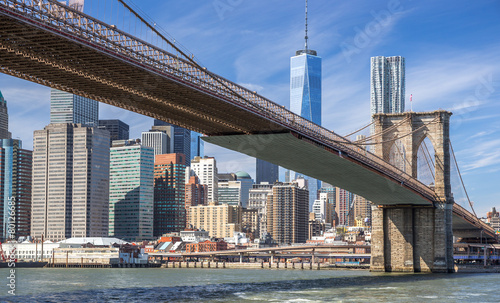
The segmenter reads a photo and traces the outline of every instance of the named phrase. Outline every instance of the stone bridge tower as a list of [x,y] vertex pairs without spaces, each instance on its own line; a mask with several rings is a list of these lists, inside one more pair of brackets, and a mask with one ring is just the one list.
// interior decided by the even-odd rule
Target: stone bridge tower
[[390,152],[394,144],[399,144],[398,151],[406,157],[400,168],[413,178],[417,178],[417,152],[424,139],[428,138],[433,144],[435,157],[435,178],[434,182],[435,200],[429,202],[429,206],[409,205],[402,201],[400,205],[382,206],[372,206],[372,248],[371,271],[436,272],[453,272],[452,208],[454,201],[451,193],[450,172],[449,127],[451,112],[440,110],[439,111],[419,113],[410,112],[395,114],[374,114],[375,128],[375,133],[384,134],[375,138],[375,146],[374,153],[390,163]]

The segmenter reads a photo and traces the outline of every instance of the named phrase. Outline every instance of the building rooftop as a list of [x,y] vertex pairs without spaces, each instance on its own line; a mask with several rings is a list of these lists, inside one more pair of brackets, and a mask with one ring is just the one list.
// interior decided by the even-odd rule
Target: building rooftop
[[243,171],[239,171],[235,173],[238,179],[252,179],[250,175],[246,172]]
[[72,244],[83,244],[92,243],[93,245],[100,246],[109,246],[113,244],[127,244],[129,243],[125,241],[117,238],[91,237],[80,237],[78,238],[70,238],[59,242],[59,243]]

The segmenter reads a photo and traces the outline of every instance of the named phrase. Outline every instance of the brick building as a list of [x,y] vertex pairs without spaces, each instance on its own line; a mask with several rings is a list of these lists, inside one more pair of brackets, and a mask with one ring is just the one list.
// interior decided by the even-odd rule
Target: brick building
[[206,240],[206,241],[198,243],[192,243],[186,244],[186,253],[203,252],[209,252],[216,251],[227,250],[227,243],[221,240],[219,241],[214,241]]

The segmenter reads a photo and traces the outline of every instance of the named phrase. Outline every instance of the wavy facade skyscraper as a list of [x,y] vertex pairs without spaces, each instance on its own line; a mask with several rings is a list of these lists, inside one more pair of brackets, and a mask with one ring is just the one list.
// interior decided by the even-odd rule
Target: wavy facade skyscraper
[[370,97],[371,103],[371,114],[382,113],[402,113],[405,109],[405,58],[401,56],[384,57],[384,56],[371,57],[371,93]]

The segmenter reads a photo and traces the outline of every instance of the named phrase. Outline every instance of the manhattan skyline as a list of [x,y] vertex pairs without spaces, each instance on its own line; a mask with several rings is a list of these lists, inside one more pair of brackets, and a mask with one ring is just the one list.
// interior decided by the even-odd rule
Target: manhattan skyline
[[[500,4],[492,0],[478,3],[444,1],[437,3],[432,2],[394,1],[366,4],[356,1],[348,3],[330,3],[310,1],[309,14],[314,23],[310,30],[310,44],[323,57],[323,126],[342,135],[368,124],[370,120],[370,56],[402,56],[406,58],[406,109],[410,110],[409,95],[413,93],[413,111],[430,111],[442,108],[453,112],[451,138],[468,191],[480,216],[499,203],[499,193],[495,186],[500,174],[500,106],[496,101],[500,94],[500,43],[494,39],[499,31]],[[197,0],[189,3],[141,1],[140,7],[179,41],[194,53],[209,70],[247,87],[280,104],[289,107],[289,59],[294,50],[301,48],[303,41],[303,2],[297,2],[286,6],[262,1],[218,1],[208,2]],[[24,148],[32,149],[33,130],[43,129],[50,121],[50,88],[0,74],[0,89],[9,105],[10,127],[13,137],[22,139]],[[255,159],[247,157],[206,143],[205,154],[216,157],[220,172],[248,171],[255,179]],[[130,138],[140,138],[140,132],[148,130],[154,120],[100,103],[100,119],[120,119],[131,126]]]

